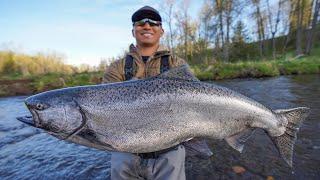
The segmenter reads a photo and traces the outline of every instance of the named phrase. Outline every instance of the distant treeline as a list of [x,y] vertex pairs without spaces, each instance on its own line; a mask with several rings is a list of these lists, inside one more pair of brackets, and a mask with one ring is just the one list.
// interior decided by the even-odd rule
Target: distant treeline
[[62,57],[57,54],[49,54],[39,53],[36,55],[29,55],[16,53],[12,51],[0,51],[0,74],[5,75],[27,76],[51,73],[61,73],[70,74],[76,71],[75,67],[65,64]]

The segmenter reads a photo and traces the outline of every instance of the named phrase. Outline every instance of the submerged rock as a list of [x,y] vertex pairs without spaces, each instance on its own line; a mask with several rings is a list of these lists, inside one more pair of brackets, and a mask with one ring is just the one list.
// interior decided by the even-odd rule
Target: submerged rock
[[232,168],[235,173],[240,174],[244,173],[246,170],[244,167],[240,166],[233,166]]

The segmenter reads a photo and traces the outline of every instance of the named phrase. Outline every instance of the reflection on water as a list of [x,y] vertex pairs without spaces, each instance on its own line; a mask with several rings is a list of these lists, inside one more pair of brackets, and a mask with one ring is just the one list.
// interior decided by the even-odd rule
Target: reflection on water
[[[218,82],[217,83],[235,90],[252,98],[273,109],[288,108],[300,106],[307,106],[312,109],[311,114],[308,119],[302,126],[298,135],[298,139],[295,147],[294,160],[294,169],[289,168],[285,163],[278,155],[273,144],[263,131],[258,131],[246,144],[244,153],[240,154],[231,148],[222,141],[209,141],[214,153],[213,157],[209,160],[202,160],[194,158],[187,158],[186,167],[187,179],[266,179],[269,175],[277,179],[320,179],[320,119],[320,75],[307,75],[303,76],[291,76],[262,79],[231,80]],[[106,152],[97,150],[58,140],[48,135],[42,131],[23,124],[15,119],[18,116],[22,116],[28,113],[22,102],[25,97],[0,98],[0,179],[109,179],[110,155]],[[233,173],[232,166],[239,166],[243,167],[247,170],[241,174]]]

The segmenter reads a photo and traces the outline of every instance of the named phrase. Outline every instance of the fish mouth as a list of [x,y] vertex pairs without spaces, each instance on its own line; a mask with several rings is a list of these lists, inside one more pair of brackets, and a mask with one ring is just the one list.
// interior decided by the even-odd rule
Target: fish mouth
[[33,122],[33,117],[28,115],[27,116],[17,117],[16,119],[31,126],[36,127],[35,124],[34,120]]
[[39,117],[36,111],[31,109],[28,110],[31,112],[32,116],[28,115],[20,117],[17,117],[16,119],[31,126],[35,127],[39,127],[40,123]]

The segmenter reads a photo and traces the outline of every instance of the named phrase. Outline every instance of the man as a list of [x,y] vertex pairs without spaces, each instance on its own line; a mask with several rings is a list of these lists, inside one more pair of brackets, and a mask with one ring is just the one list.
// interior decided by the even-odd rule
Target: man
[[[160,45],[160,39],[164,32],[162,25],[162,20],[158,11],[149,6],[144,6],[135,12],[132,16],[133,29],[132,34],[136,41],[136,47],[132,43],[130,46],[129,51],[124,58],[112,63],[107,68],[103,79],[103,83],[108,83],[115,82],[138,79],[143,79],[149,77],[155,76],[170,69],[186,63],[183,59],[173,56],[169,50],[161,46]],[[111,161],[111,180],[130,179],[170,179],[174,180],[185,179],[185,149],[184,145],[179,145],[174,147],[156,152],[136,154],[117,152],[112,152]],[[206,144],[205,144],[204,149],[205,155],[211,156],[211,151],[208,152]],[[200,151],[203,149],[203,142],[196,143],[196,146],[200,146]]]

